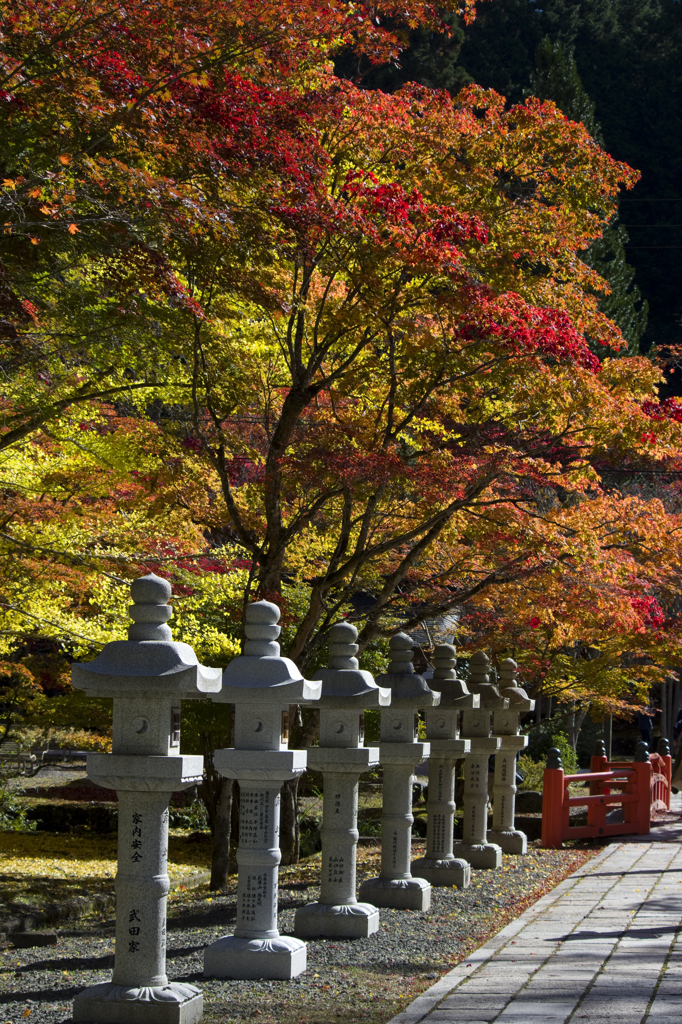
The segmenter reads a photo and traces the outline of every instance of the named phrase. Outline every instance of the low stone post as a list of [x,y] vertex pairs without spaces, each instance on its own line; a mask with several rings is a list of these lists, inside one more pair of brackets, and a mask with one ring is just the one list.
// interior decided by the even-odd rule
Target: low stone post
[[527,746],[528,738],[519,734],[520,716],[535,709],[535,703],[516,682],[517,663],[509,657],[501,662],[499,687],[501,695],[509,701],[509,709],[493,710],[493,734],[500,739],[500,748],[496,754],[493,788],[493,828],[488,833],[488,840],[500,846],[503,853],[517,855],[527,854],[527,837],[525,833],[515,828],[516,762],[518,752]]
[[391,706],[381,710],[380,755],[383,773],[382,848],[380,877],[367,880],[360,887],[360,899],[381,907],[424,911],[430,907],[431,886],[425,879],[411,876],[412,782],[414,766],[429,756],[430,745],[418,741],[418,709],[439,705],[440,698],[414,670],[412,663],[412,640],[404,632],[392,636],[389,644],[391,661],[387,673],[379,676],[377,682],[391,690]]
[[277,926],[278,889],[280,788],[284,782],[302,774],[306,767],[306,750],[288,750],[288,705],[317,702],[322,682],[305,680],[293,662],[280,656],[278,606],[262,600],[246,607],[243,655],[232,660],[224,671],[222,689],[215,700],[235,704],[235,747],[214,751],[214,767],[225,777],[240,780],[240,818],[238,856],[237,918],[234,933],[216,940],[204,950],[204,976],[239,979],[291,979],[306,969],[306,944],[298,939],[280,935]]
[[488,841],[487,831],[488,781],[488,764],[490,755],[497,752],[500,746],[500,740],[492,736],[492,713],[497,710],[507,710],[509,701],[501,696],[496,686],[489,682],[488,668],[489,662],[485,652],[474,653],[470,661],[469,689],[480,696],[480,709],[465,709],[462,713],[461,736],[471,740],[471,752],[465,756],[465,782],[463,798],[463,841],[454,845],[453,852],[456,857],[461,857],[477,868],[495,869],[501,866],[502,851],[499,845]]
[[338,623],[331,628],[329,668],[317,672],[322,679],[319,746],[308,748],[308,765],[323,773],[322,869],[320,899],[296,911],[294,933],[302,938],[334,937],[353,938],[366,937],[379,929],[379,912],[373,904],[357,902],[356,893],[356,853],[358,837],[357,822],[359,775],[379,762],[379,748],[364,746],[364,709],[390,705],[391,691],[378,687],[370,672],[358,669],[357,629],[349,623]]
[[469,887],[471,879],[471,868],[466,860],[457,858],[453,855],[455,802],[455,777],[456,761],[470,753],[471,741],[459,738],[459,717],[461,710],[479,707],[480,697],[470,694],[465,683],[458,679],[456,673],[456,648],[448,643],[435,646],[433,659],[435,668],[430,684],[433,690],[440,693],[441,699],[437,707],[428,708],[425,713],[427,738],[430,742],[429,775],[427,810],[427,850],[425,856],[414,861],[412,867],[415,874],[426,879],[433,886],[446,886]]
[[109,643],[93,662],[72,667],[73,686],[97,697],[113,697],[113,753],[87,755],[87,776],[99,785],[118,790],[118,866],[116,880],[116,950],[112,981],[87,988],[74,998],[73,1019],[101,1024],[192,1024],[201,1020],[203,995],[192,984],[169,982],[165,971],[168,829],[168,805],[171,794],[202,780],[203,757],[180,754],[180,699],[216,693],[220,687],[220,670],[202,667],[190,646],[173,642],[169,626],[171,586],[167,581],[152,574],[132,582],[129,640]]

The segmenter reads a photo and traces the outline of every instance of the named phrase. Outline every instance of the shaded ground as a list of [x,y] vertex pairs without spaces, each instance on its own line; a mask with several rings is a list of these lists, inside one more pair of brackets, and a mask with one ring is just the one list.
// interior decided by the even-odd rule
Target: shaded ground
[[[206,1021],[227,1024],[258,1021],[262,1024],[356,1024],[383,1024],[429,985],[592,855],[592,849],[545,851],[532,846],[527,858],[505,857],[500,872],[476,871],[470,890],[435,889],[429,913],[381,911],[381,931],[368,939],[352,941],[315,941],[308,944],[308,972],[290,982],[221,982],[202,979],[203,947],[229,930],[234,919],[235,878],[223,893],[211,895],[206,888],[172,892],[169,907],[168,938],[168,973],[173,978],[191,980],[204,990]],[[6,947],[0,956],[0,1023],[26,1021],[55,1024],[69,1019],[71,999],[82,987],[109,980],[113,953],[113,920],[101,921],[91,916],[61,930],[57,947],[19,951]],[[282,871],[279,924],[283,933],[291,930],[296,907],[316,899],[319,855]],[[206,864],[207,842],[192,843],[176,836],[170,848],[174,875],[191,863],[197,872]],[[359,849],[359,880],[378,871],[378,847]],[[113,838],[106,837],[93,864],[108,865],[113,849]],[[97,873],[92,869],[80,879],[86,891],[92,891]],[[44,893],[62,882],[54,875],[48,880],[43,873]],[[414,843],[414,857],[423,852],[423,845]],[[87,858],[84,853],[78,865],[86,871]],[[112,879],[99,878],[99,883],[110,888]],[[70,861],[64,847],[63,872]],[[38,843],[44,838],[38,833],[28,839]],[[72,837],[44,837],[63,841]]]

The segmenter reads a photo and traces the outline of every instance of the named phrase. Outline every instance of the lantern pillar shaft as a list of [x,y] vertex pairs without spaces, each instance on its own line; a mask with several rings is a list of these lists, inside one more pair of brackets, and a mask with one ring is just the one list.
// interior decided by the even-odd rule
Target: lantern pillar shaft
[[359,651],[357,628],[346,620],[333,625],[329,632],[329,666],[319,671],[321,679],[319,746],[309,748],[308,763],[323,774],[322,872],[319,901],[297,909],[294,932],[304,938],[363,938],[379,929],[379,912],[372,903],[358,902],[356,895],[356,862],[358,835],[357,823],[359,775],[378,763],[379,750],[364,746],[364,709],[390,704],[391,692],[378,687],[370,672],[360,669],[356,656]]

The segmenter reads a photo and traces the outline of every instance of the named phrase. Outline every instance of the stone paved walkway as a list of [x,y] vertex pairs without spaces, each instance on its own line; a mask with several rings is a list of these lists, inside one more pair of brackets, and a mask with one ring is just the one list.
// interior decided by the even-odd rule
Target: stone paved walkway
[[682,828],[678,817],[644,840],[614,842],[498,934],[416,1000],[389,1024],[557,1024],[577,1024],[612,1021],[616,1024],[682,1024]]

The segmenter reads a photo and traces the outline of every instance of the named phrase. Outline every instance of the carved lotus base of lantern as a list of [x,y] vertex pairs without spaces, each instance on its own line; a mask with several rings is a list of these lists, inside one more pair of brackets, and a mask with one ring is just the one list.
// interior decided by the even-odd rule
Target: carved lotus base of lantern
[[441,887],[447,887],[468,888],[471,883],[471,866],[466,860],[453,857],[449,858],[422,857],[412,862],[412,870],[416,876],[426,879],[432,886]]
[[455,857],[465,859],[473,868],[484,869],[497,869],[501,867],[502,859],[502,848],[495,843],[486,843],[484,844],[455,843],[453,849]]
[[306,939],[325,938],[364,938],[378,931],[381,917],[376,907],[367,903],[359,903],[343,905],[313,903],[296,910],[294,930],[296,935]]
[[250,980],[260,979],[277,980],[290,980],[306,970],[307,948],[305,943],[293,937],[283,936],[266,939],[254,939],[240,938],[232,935],[218,939],[206,948],[204,954],[204,977]]
[[198,1024],[203,1018],[203,994],[195,986],[183,983],[175,982],[163,986],[134,987],[105,983],[88,988],[75,997],[73,1007],[73,1021],[89,1021],[93,1024]]
[[527,837],[525,833],[519,830],[510,830],[506,831],[498,830],[488,830],[488,838],[502,849],[503,853],[513,855],[525,855],[527,852]]
[[425,911],[429,909],[431,901],[431,886],[424,878],[395,879],[388,879],[377,877],[363,882],[359,891],[360,900],[368,902],[377,907],[395,909],[403,909]]

